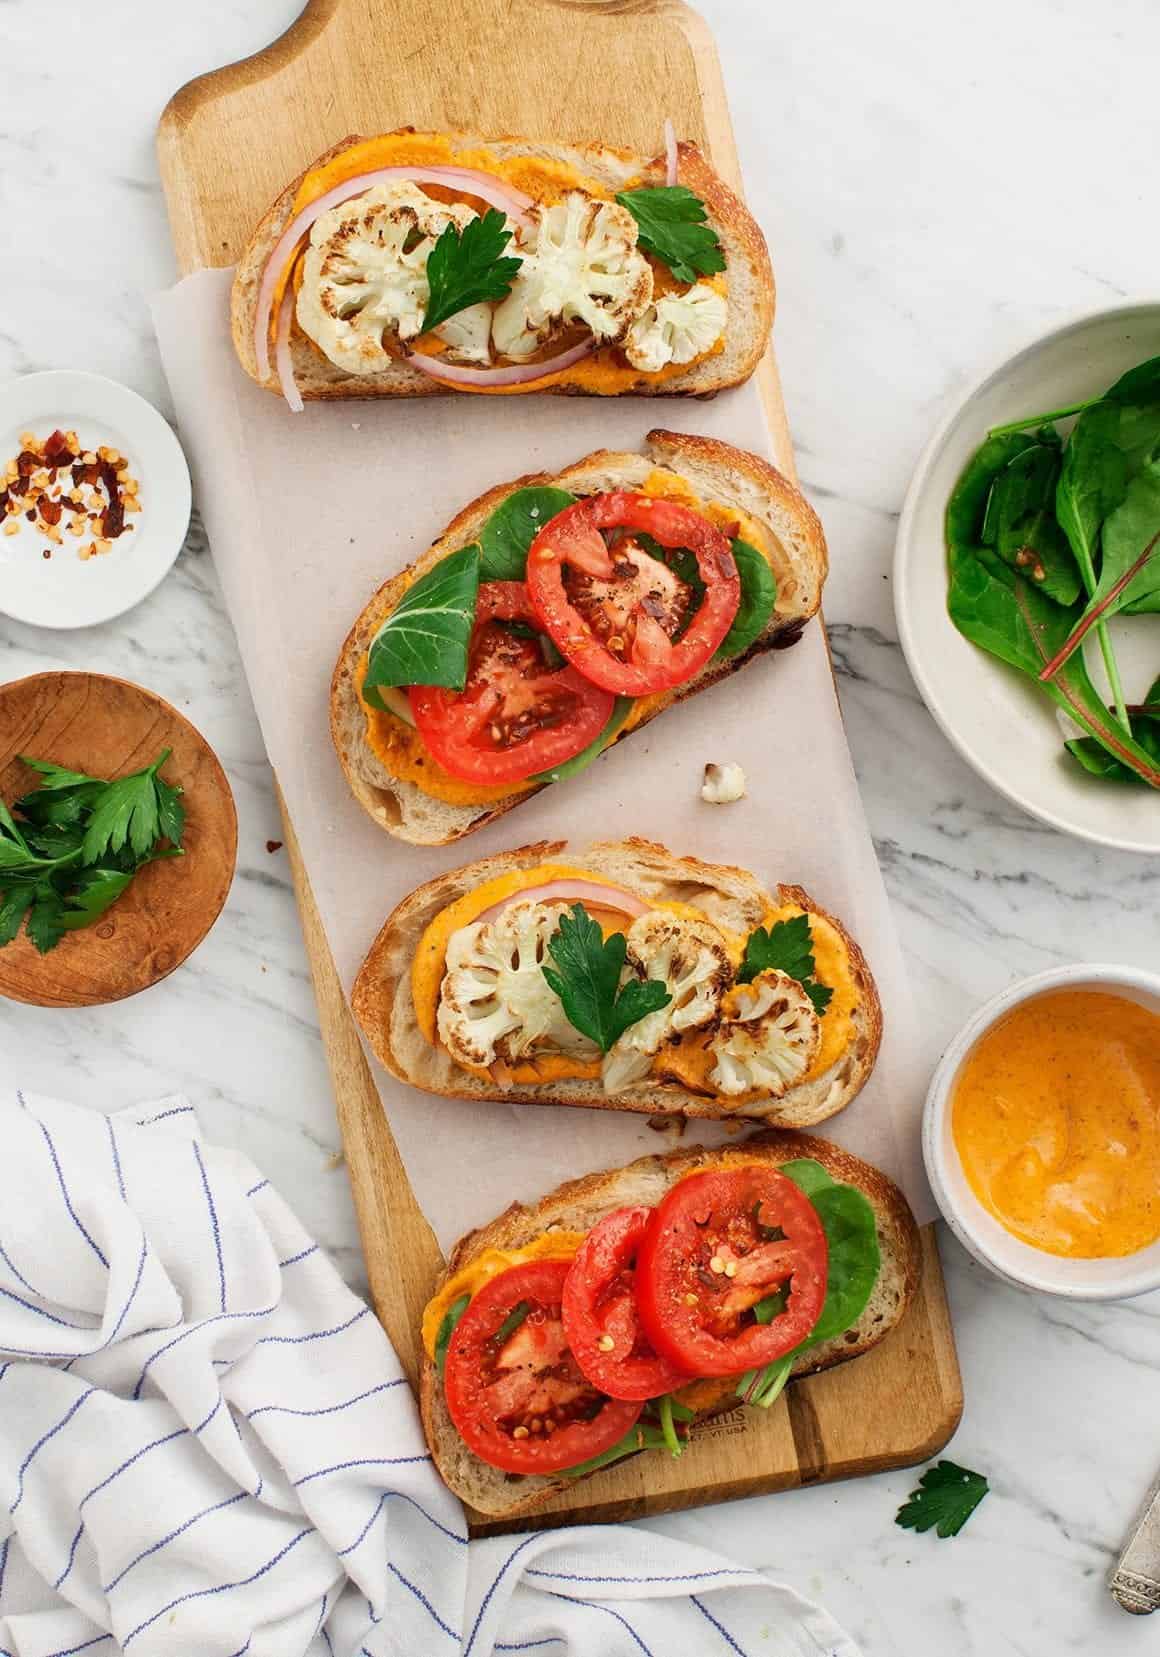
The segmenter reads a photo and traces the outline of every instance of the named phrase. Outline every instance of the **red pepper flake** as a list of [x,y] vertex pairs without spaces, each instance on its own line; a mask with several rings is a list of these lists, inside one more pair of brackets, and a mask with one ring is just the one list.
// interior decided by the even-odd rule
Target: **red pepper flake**
[[22,479],[27,478],[42,465],[41,457],[29,450],[22,450],[17,458],[17,466],[19,475]]
[[[61,503],[42,496],[39,502],[39,511],[41,519],[46,525],[55,526],[60,522],[62,511]],[[35,516],[34,512],[30,509],[27,516],[31,518]]]
[[267,840],[266,845],[267,854],[273,854],[282,849],[284,843],[277,840]]
[[72,467],[71,471],[74,486],[89,485],[97,485],[100,480],[100,469],[97,463],[88,464],[80,463]]
[[26,510],[24,515],[29,522],[36,522],[37,513],[35,507],[31,507]]
[[44,548],[42,551],[42,557],[47,560],[52,558],[52,552],[50,548]]
[[46,441],[44,447],[44,460],[50,466],[58,470],[70,464],[76,457],[76,452],[72,447],[64,433],[57,428]]
[[108,493],[109,502],[102,516],[101,534],[105,539],[112,540],[119,537],[124,527],[124,508],[116,469],[111,462],[102,459],[99,463],[99,473]]

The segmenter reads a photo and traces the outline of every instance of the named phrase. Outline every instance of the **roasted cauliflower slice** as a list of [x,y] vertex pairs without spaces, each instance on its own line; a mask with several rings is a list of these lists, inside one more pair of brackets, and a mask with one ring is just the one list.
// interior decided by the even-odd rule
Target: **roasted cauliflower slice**
[[[437,202],[409,182],[377,186],[319,216],[312,228],[296,308],[299,325],[336,366],[359,376],[383,370],[398,353],[390,350],[391,337],[406,342],[420,334],[430,292],[425,268],[434,243],[450,223],[462,231],[476,215],[466,204]],[[482,305],[463,311],[433,331],[449,346],[449,355],[471,363],[490,361],[491,306]]]
[[671,998],[667,1005],[630,1026],[608,1051],[602,1069],[603,1090],[610,1095],[620,1092],[647,1073],[663,1042],[686,1031],[706,1026],[717,1016],[725,990],[732,978],[732,968],[724,939],[711,923],[694,921],[660,911],[652,911],[635,919],[627,933],[626,972],[642,978],[663,979]]
[[796,979],[771,968],[760,973],[749,983],[736,985],[723,1000],[722,1021],[709,1044],[717,1063],[708,1078],[711,1085],[728,1098],[755,1092],[777,1099],[805,1076],[818,1051],[821,1039],[820,1020],[806,991]]
[[596,1044],[573,1027],[541,971],[549,944],[569,906],[529,901],[512,903],[493,921],[472,923],[456,931],[449,940],[437,1014],[438,1035],[453,1059],[469,1066],[486,1067],[498,1061],[513,1062],[545,1049],[585,1060],[599,1056]]
[[618,204],[573,192],[560,202],[541,207],[529,228],[519,232],[512,250],[524,260],[508,296],[496,306],[491,337],[498,354],[519,361],[530,357],[571,322],[583,323],[602,344],[622,340],[631,323],[647,308],[652,295],[652,269],[637,247],[637,226],[632,214]]
[[656,298],[629,328],[624,345],[625,355],[633,366],[645,372],[655,373],[671,364],[685,365],[713,348],[725,331],[728,307],[725,297],[709,284],[699,283],[682,293],[669,293]]

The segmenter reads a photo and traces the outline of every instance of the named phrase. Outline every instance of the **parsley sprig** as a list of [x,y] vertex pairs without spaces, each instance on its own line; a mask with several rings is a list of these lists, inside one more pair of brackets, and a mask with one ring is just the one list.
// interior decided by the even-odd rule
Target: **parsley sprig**
[[988,1492],[990,1486],[985,1476],[944,1459],[923,1473],[918,1486],[898,1511],[895,1521],[900,1527],[924,1532],[937,1527],[937,1537],[944,1539],[957,1535]]
[[662,980],[631,978],[620,987],[627,947],[624,933],[612,933],[606,941],[599,925],[580,904],[573,905],[570,914],[561,915],[560,925],[547,946],[555,968],[544,965],[541,969],[549,985],[560,999],[566,1016],[575,1028],[592,1039],[606,1053],[629,1026],[670,1003],[671,997]]
[[816,981],[813,948],[808,916],[803,914],[775,924],[769,931],[759,927],[748,938],[742,964],[737,974],[738,982],[748,983],[762,971],[772,969],[782,971],[802,984],[819,1016],[825,1012],[833,993],[832,989]]
[[165,782],[159,773],[171,753],[166,749],[148,768],[112,782],[22,755],[23,763],[38,774],[42,784],[16,801],[11,810],[0,800],[0,948],[15,940],[23,924],[31,941],[42,954],[58,946],[65,933],[92,925],[123,893],[140,867],[159,858],[180,855],[184,819],[180,788]]
[[676,185],[636,189],[619,193],[615,199],[630,212],[637,221],[639,246],[666,264],[678,282],[694,283],[700,275],[709,275],[725,270],[726,263],[717,234],[707,222],[707,214],[703,202],[685,186]]
[[503,213],[489,208],[484,214],[469,221],[462,230],[452,222],[446,226],[429,254],[426,267],[429,295],[422,331],[427,333],[463,310],[482,302],[501,300],[507,296],[522,262],[518,257],[504,255],[504,250],[512,235]]

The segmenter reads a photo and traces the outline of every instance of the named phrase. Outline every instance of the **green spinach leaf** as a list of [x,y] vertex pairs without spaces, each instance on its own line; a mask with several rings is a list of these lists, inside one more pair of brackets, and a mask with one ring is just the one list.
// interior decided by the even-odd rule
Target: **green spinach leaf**
[[532,780],[539,782],[554,783],[579,774],[585,770],[612,744],[624,725],[634,705],[634,698],[617,697],[607,724],[597,738],[578,754],[547,771],[536,775]]
[[777,594],[776,580],[769,562],[759,551],[740,539],[734,539],[731,544],[741,583],[739,607],[728,632],[716,652],[716,659],[729,659],[747,650],[761,634],[774,610]]
[[577,496],[556,487],[535,485],[515,491],[488,518],[480,533],[480,580],[524,580],[528,552],[532,542],[544,525],[576,500]]
[[[881,1261],[874,1210],[866,1197],[858,1189],[835,1182],[820,1162],[808,1157],[781,1164],[780,1172],[793,1180],[813,1204],[826,1233],[828,1260],[826,1296],[819,1319],[809,1336],[789,1353],[762,1369],[749,1371],[739,1379],[735,1393],[746,1402],[769,1408],[787,1383],[794,1360],[815,1346],[842,1334],[856,1323],[869,1301],[880,1270]],[[779,1309],[774,1301],[769,1314]]]
[[449,1343],[456,1327],[470,1303],[470,1295],[465,1294],[452,1302],[442,1320],[436,1337],[434,1358],[439,1375],[443,1376]]
[[992,548],[1005,563],[1019,571],[1056,602],[1071,606],[1080,593],[1080,575],[1072,550],[1055,517],[1055,496],[1060,467],[1060,441],[1050,427],[1046,432],[1012,434],[989,438],[972,458],[952,494],[947,513],[947,537],[962,546],[981,544]]
[[371,644],[363,694],[377,686],[433,685],[462,691],[466,683],[469,645],[475,619],[481,558],[479,546],[470,545],[441,560],[415,582],[377,632]]
[[[1144,779],[1124,765],[1093,739],[1086,737],[1065,742],[1065,749],[1083,769],[1098,777],[1117,782],[1139,785]],[[1147,693],[1143,703],[1129,706],[1127,711],[1131,718],[1133,735],[1137,743],[1160,764],[1160,678],[1156,679]]]
[[1118,612],[1141,613],[1160,609],[1160,462],[1149,462],[1131,479],[1119,504],[1107,515],[1101,534],[1102,557],[1098,583],[1082,616],[1041,672],[1040,678],[1052,680],[1095,624],[1107,621]]

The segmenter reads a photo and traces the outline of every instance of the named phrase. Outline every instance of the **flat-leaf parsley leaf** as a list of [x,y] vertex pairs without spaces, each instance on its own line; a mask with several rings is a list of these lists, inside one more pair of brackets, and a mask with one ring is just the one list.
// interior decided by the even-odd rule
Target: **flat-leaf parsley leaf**
[[453,222],[446,226],[429,254],[426,267],[429,295],[422,331],[427,333],[463,310],[479,303],[500,300],[507,296],[522,262],[518,257],[502,256],[513,233],[506,225],[505,214],[495,209],[489,209],[484,214],[469,221],[461,231]]
[[936,1527],[938,1537],[944,1539],[958,1534],[989,1490],[988,1481],[984,1476],[944,1459],[923,1474],[916,1489],[898,1511],[895,1521],[900,1527],[923,1532]]
[[808,915],[802,914],[785,921],[777,922],[769,931],[759,927],[748,938],[743,962],[737,976],[739,982],[748,983],[763,970],[780,970],[801,983],[819,1016],[826,1010],[833,993],[832,989],[815,981],[815,964]]
[[637,221],[639,246],[667,265],[679,282],[694,283],[698,277],[723,271],[727,266],[717,235],[708,222],[704,202],[684,186],[676,185],[631,190],[619,193],[615,199],[630,212]]
[[605,941],[599,924],[577,903],[563,917],[547,948],[556,970],[544,964],[541,969],[550,987],[559,997],[569,1021],[606,1053],[625,1030],[641,1019],[667,1005],[671,999],[663,981],[631,979],[619,988],[627,950],[624,933],[613,933]]

